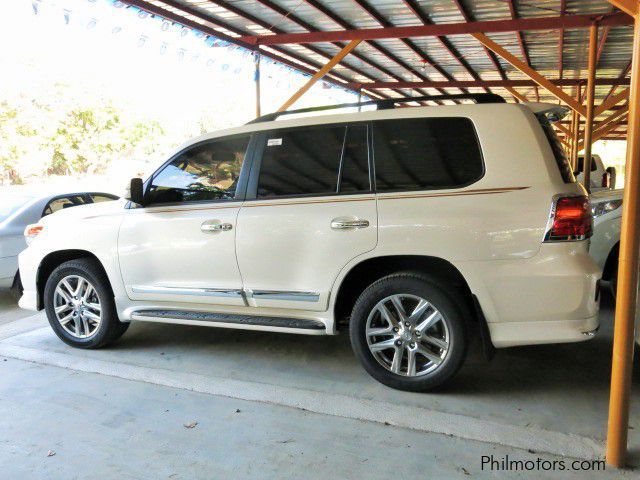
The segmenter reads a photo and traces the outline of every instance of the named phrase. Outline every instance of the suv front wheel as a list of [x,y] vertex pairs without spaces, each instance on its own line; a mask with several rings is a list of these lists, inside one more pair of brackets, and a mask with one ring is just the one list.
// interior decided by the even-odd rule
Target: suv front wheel
[[398,273],[381,278],[368,287],[360,296],[353,309],[350,325],[351,344],[357,356],[368,373],[382,383],[393,388],[410,391],[427,391],[440,386],[453,377],[461,366],[466,356],[467,338],[463,310],[446,291],[437,286],[426,277],[411,273]]
[[127,329],[129,324],[120,322],[117,316],[113,294],[106,274],[95,260],[83,258],[66,262],[57,267],[48,278],[44,291],[45,310],[51,327],[60,339],[71,346],[82,348],[99,348],[118,339]]

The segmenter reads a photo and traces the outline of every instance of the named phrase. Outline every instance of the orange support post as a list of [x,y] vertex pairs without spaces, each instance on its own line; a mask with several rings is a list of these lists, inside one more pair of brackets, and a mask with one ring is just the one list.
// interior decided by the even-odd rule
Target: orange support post
[[[578,165],[578,156],[580,149],[580,131],[581,115],[579,115],[577,111],[573,111],[575,120],[573,126],[573,136],[572,143],[573,147],[571,161],[574,171],[577,171]],[[578,102],[582,95],[580,86],[578,86],[576,94],[576,101]]]
[[254,64],[255,68],[254,72],[255,94],[255,98],[256,104],[255,108],[256,112],[256,118],[261,116],[261,90],[260,66],[260,59],[261,61],[260,53],[256,51],[254,54]]
[[638,259],[640,247],[640,159],[640,14],[635,17],[630,97],[629,120],[627,137],[626,182],[624,192],[619,261],[618,285],[616,299],[613,353],[606,459],[609,464],[618,467],[623,467],[626,461],[634,343],[634,327],[638,282]]
[[590,27],[589,40],[588,73],[588,79],[586,95],[587,100],[585,124],[584,145],[583,178],[583,184],[588,193],[591,191],[590,183],[591,167],[592,136],[593,132],[594,110],[595,80],[597,58],[598,40],[598,27],[595,23]]

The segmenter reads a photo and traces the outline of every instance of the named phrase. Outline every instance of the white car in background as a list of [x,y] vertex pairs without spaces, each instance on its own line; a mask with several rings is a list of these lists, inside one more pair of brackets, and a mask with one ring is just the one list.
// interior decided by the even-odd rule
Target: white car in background
[[594,219],[594,230],[590,246],[590,253],[602,271],[602,280],[607,283],[615,295],[617,277],[618,255],[620,237],[623,195],[623,189],[598,191],[591,195],[592,214]]
[[[602,285],[608,286],[615,300],[617,281],[619,250],[623,197],[623,189],[601,191],[591,195],[592,212],[594,219],[594,230],[590,246],[590,253],[602,271]],[[636,328],[636,341],[640,346],[640,329]],[[640,324],[637,314],[636,325]]]
[[[605,168],[604,164],[600,156],[594,153],[592,157],[590,177],[590,191],[595,192],[614,189],[616,184],[616,171],[615,167],[609,167]],[[578,166],[576,171],[574,171],[574,175],[579,183],[584,184],[584,155],[578,155]]]
[[16,191],[0,193],[0,289],[11,288],[18,298],[22,290],[18,268],[18,254],[27,247],[24,236],[25,226],[37,222],[43,217],[64,209],[75,206],[114,200],[118,198],[115,194],[96,192],[68,193],[50,194],[46,195]]

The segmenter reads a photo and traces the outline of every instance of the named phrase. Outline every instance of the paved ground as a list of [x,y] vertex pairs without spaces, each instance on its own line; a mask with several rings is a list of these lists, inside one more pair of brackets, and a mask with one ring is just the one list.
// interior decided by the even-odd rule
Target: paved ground
[[24,317],[30,313],[26,312],[18,307],[14,297],[5,290],[0,290],[0,325],[5,324]]
[[[491,364],[472,360],[448,391],[429,395],[409,394],[388,389],[368,378],[350,354],[346,337],[308,337],[188,327],[137,324],[111,349],[93,352],[68,349],[50,333],[42,316],[36,316],[0,327],[0,354],[9,355],[0,365],[0,478],[195,478],[321,478],[383,478],[414,475],[445,478],[488,477],[496,474],[480,468],[483,454],[522,460],[571,460],[542,452],[586,452],[583,458],[599,454],[605,424],[610,351],[607,331],[598,339],[584,344],[502,350]],[[632,462],[640,464],[639,396],[637,387],[632,416]],[[638,471],[607,472],[571,474],[568,478],[637,478]],[[567,473],[536,472],[534,478],[565,478]],[[192,430],[182,426],[195,421],[199,423]],[[605,307],[602,317],[606,320],[612,312]],[[455,436],[436,434],[428,431],[452,432]]]

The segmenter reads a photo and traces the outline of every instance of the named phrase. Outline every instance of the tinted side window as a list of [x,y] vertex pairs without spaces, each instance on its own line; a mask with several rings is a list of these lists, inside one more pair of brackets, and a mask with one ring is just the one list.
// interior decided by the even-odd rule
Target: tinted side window
[[367,135],[367,128],[363,125],[357,126],[349,126],[347,129],[342,158],[339,191],[341,193],[347,193],[367,191],[371,190],[370,185],[368,158]]
[[565,183],[575,183],[575,178],[571,166],[564,149],[551,124],[544,114],[538,114],[537,117],[542,127],[546,137],[552,150],[561,175]]
[[475,130],[471,121],[465,118],[424,118],[377,121],[373,123],[373,134],[376,182],[377,191],[401,191],[449,188],[464,186],[481,178],[484,172],[482,157]]
[[185,151],[169,164],[164,167],[153,179],[147,195],[149,204],[212,200],[234,200],[238,180],[249,141],[249,136],[241,136],[199,145]]
[[368,129],[364,125],[342,126],[324,126],[274,131],[267,134],[265,147],[261,162],[257,196],[263,198],[297,195],[325,195],[343,192],[370,191],[366,136]]

